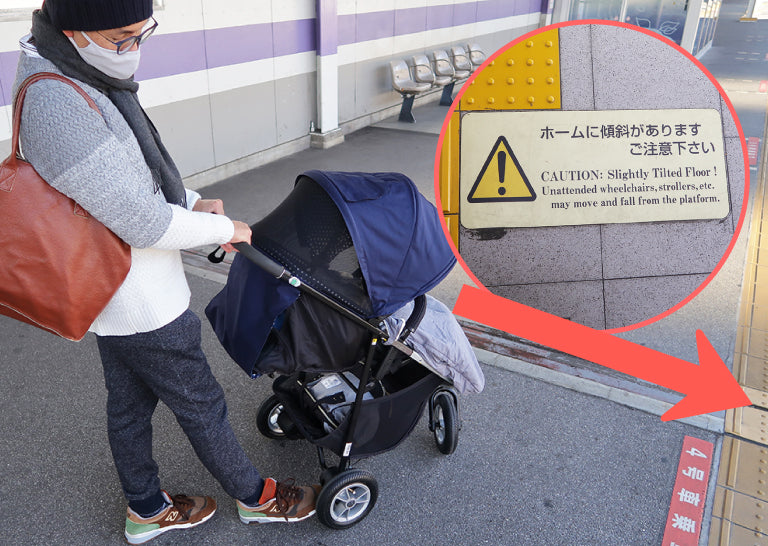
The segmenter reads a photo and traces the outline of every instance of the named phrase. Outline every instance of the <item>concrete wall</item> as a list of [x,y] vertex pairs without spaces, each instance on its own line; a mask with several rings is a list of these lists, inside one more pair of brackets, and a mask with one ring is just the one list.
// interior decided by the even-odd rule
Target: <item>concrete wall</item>
[[[315,0],[167,0],[154,14],[160,25],[156,33],[142,48],[142,63],[136,77],[140,82],[140,98],[178,164],[183,175],[199,186],[309,146],[310,124],[318,121],[317,24]],[[337,0],[338,123],[347,131],[358,128],[389,114],[400,104],[400,96],[391,89],[388,60],[455,44],[479,43],[490,52],[538,25],[541,0],[483,0],[479,1],[439,0]],[[11,91],[18,55],[18,39],[29,31],[30,19],[0,22],[0,155],[5,156],[10,148]]]
[[444,2],[417,0],[389,0],[375,3],[368,1],[339,1],[339,45],[338,49],[340,120],[345,122],[400,103],[400,96],[392,91],[388,63],[395,58],[409,59],[414,54],[427,54],[436,49],[447,49],[454,45],[465,45],[470,42],[477,42],[489,54],[518,36],[537,27],[540,19],[540,0],[522,0],[467,2]]
[[605,25],[580,25],[560,28],[560,47],[562,110],[610,110],[715,109],[721,112],[730,198],[730,212],[725,219],[501,229],[468,229],[460,227],[459,239],[461,255],[481,282],[497,294],[595,328],[620,328],[654,317],[684,299],[702,283],[719,262],[735,231],[744,197],[744,162],[738,132],[728,109],[713,83],[683,54],[651,36],[624,28]]

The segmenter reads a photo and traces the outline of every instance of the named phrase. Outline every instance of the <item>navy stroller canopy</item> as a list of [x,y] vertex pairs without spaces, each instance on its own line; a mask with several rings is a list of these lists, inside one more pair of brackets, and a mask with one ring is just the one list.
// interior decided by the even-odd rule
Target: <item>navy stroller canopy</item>
[[[328,172],[313,170],[298,176],[293,190],[279,206],[261,221],[253,225],[253,246],[283,266],[300,280],[366,319],[386,316],[433,288],[450,272],[456,261],[444,234],[437,210],[419,191],[409,178],[400,173],[364,173]],[[220,341],[235,361],[251,375],[272,327],[283,313],[299,298],[299,290],[276,279],[238,255],[233,262],[226,287],[210,302],[206,312]]]
[[447,242],[435,207],[422,196],[409,178],[400,173],[356,173],[309,171],[304,176],[311,178],[325,190],[341,213],[355,248],[371,305],[370,317],[388,315],[435,286],[449,273],[455,263],[455,258]]

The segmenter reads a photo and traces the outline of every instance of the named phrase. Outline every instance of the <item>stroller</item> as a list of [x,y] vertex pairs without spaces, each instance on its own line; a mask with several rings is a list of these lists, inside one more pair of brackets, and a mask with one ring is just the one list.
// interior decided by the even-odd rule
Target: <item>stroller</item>
[[[405,175],[394,173],[349,173],[310,171],[298,177],[293,190],[273,212],[252,227],[252,245],[240,243],[225,286],[206,307],[206,314],[226,352],[251,376],[274,375],[273,394],[260,405],[256,421],[259,432],[271,439],[306,439],[317,447],[322,487],[317,499],[317,518],[330,528],[343,529],[358,523],[371,511],[377,501],[378,485],[371,472],[350,468],[350,460],[392,450],[410,434],[428,405],[430,426],[440,453],[451,454],[457,446],[459,428],[458,392],[482,391],[484,380],[476,359],[455,317],[439,302],[426,294],[454,267],[455,259],[444,235],[437,212]],[[325,450],[335,454],[338,463],[330,464]]]

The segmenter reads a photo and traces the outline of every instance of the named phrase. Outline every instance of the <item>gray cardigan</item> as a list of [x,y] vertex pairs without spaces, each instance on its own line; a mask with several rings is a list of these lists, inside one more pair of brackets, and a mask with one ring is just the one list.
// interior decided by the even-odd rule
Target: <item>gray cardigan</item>
[[[154,330],[169,324],[187,309],[190,296],[179,249],[229,242],[234,234],[234,224],[225,216],[192,211],[167,203],[161,191],[155,191],[154,182],[135,137],[124,118],[108,98],[90,86],[77,82],[95,101],[101,112],[95,112],[77,92],[65,83],[45,79],[28,88],[23,108],[20,135],[22,153],[38,172],[50,185],[71,198],[131,246],[132,263],[128,276],[108,305],[89,329],[99,335],[127,335]],[[55,65],[40,57],[26,44],[20,58],[14,92],[27,76],[42,71],[59,72]],[[187,191],[187,207],[193,207],[200,195]],[[94,249],[93,257],[98,260],[98,249]]]
[[[74,200],[131,246],[142,248],[150,246],[162,236],[170,224],[172,213],[161,192],[154,192],[153,180],[135,137],[120,113],[107,97],[92,87],[80,82],[76,82],[93,98],[101,112],[101,116],[88,106],[87,102],[73,89],[63,83],[52,80],[44,80],[33,85],[28,89],[23,107],[20,137],[23,155],[49,184]],[[25,78],[37,72],[60,72],[49,60],[21,53],[13,95]]]

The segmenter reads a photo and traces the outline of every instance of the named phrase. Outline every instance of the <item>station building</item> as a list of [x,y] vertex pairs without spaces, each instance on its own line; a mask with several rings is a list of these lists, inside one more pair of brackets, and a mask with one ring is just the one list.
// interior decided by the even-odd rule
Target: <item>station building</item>
[[[143,47],[143,60],[136,78],[141,84],[139,97],[157,126],[190,187],[201,187],[311,146],[327,147],[343,139],[343,135],[396,114],[403,98],[393,89],[390,60],[409,60],[414,56],[476,43],[488,55],[521,35],[549,23],[572,19],[598,18],[628,21],[643,27],[655,29],[695,53],[704,50],[712,38],[720,0],[694,0],[684,18],[683,0],[610,0],[483,0],[475,1],[453,0],[267,0],[257,3],[244,0],[155,0],[155,16],[159,24],[157,32]],[[0,8],[0,152],[5,156],[10,150],[11,122],[11,93],[19,51],[18,40],[30,31],[31,13],[42,0],[7,0]],[[416,97],[416,104],[440,99],[439,88]]]
[[[344,135],[397,113],[403,98],[392,87],[389,61],[476,42],[488,53],[543,24],[542,0],[485,0],[481,1],[385,0],[376,2],[357,0],[155,0],[156,33],[142,47],[142,61],[136,78],[140,83],[140,99],[158,128],[189,186],[200,187],[311,146],[328,146],[343,139]],[[41,4],[41,0],[11,0],[0,7],[0,154],[9,154],[11,131],[11,93],[19,52],[18,40],[30,31],[32,10]],[[419,96],[419,101],[438,100],[439,91]]]

